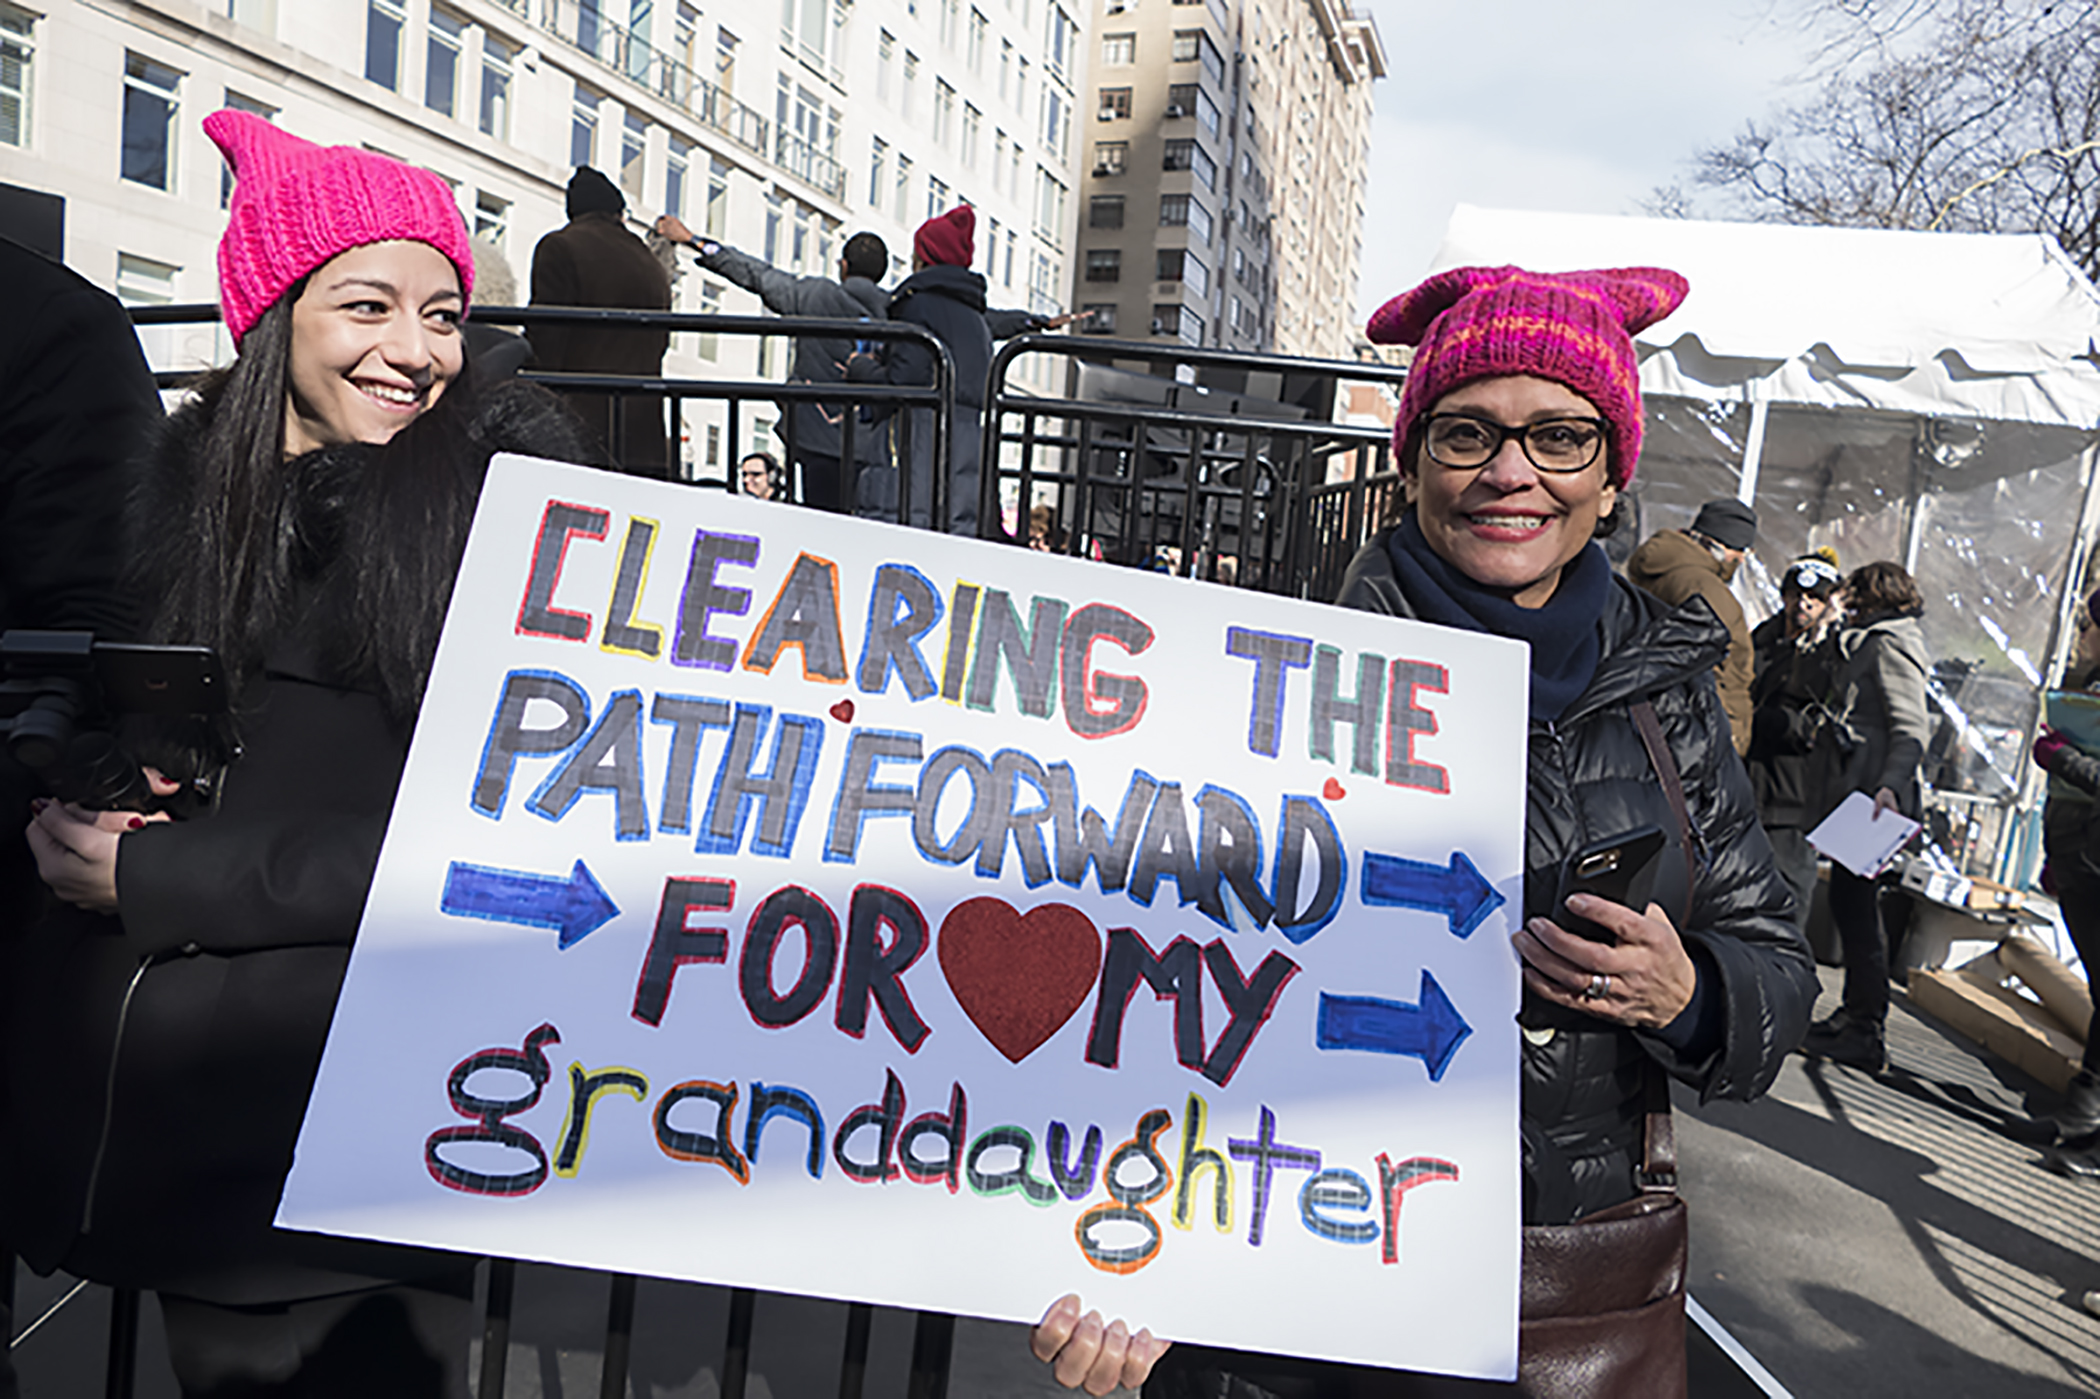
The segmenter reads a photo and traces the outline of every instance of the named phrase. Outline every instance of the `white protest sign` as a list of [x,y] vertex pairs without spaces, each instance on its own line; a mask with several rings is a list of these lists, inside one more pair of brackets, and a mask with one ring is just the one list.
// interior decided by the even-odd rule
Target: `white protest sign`
[[1065,1291],[1171,1338],[1477,1376],[1514,1374],[1519,1225],[1517,965],[1507,941],[1521,897],[1526,651],[1510,641],[508,456],[492,465],[278,1221],[286,1227],[654,1275],[1029,1321]]

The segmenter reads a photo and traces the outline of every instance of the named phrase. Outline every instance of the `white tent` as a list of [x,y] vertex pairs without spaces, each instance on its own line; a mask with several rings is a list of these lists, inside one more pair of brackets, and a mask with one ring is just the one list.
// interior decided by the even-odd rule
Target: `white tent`
[[2081,588],[2095,519],[2094,446],[2100,439],[2100,295],[2048,236],[1945,234],[1502,211],[1459,206],[1433,266],[1514,264],[1546,271],[1650,264],[1679,270],[1693,286],[1682,308],[1639,338],[1650,423],[1636,490],[1645,532],[1686,522],[1702,501],[1726,494],[1754,503],[1760,518],[1759,549],[1736,586],[1755,617],[1777,603],[1772,581],[1788,559],[1819,544],[1836,546],[1846,567],[1885,557],[1906,563],[1928,595],[1925,625],[1937,661],[1933,694],[1945,719],[1928,773],[1942,796],[1942,841],[1962,849],[1980,873],[2020,874],[2032,839],[2007,840],[2002,818],[2033,805],[2034,779],[2024,756],[2044,675],[2068,646],[2067,616]]

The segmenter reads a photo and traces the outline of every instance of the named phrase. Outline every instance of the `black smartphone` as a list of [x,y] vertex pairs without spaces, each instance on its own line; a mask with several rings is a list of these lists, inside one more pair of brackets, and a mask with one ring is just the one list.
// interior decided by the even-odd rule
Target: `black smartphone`
[[1591,894],[1642,912],[1651,901],[1666,843],[1663,831],[1650,825],[1585,845],[1567,860],[1562,869],[1557,895],[1551,912],[1553,921],[1570,931],[1594,941],[1612,943],[1617,937],[1602,927],[1567,910],[1565,901],[1575,893]]
[[223,674],[218,657],[210,648],[95,642],[92,649],[94,669],[108,708],[118,713],[176,715],[220,714],[228,707]]

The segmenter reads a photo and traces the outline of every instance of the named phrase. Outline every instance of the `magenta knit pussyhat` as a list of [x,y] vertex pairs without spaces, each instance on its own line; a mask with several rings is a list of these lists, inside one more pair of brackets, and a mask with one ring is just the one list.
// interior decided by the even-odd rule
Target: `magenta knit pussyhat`
[[450,189],[433,173],[354,147],[322,147],[289,134],[254,114],[228,109],[206,116],[203,129],[221,150],[235,176],[228,223],[218,253],[222,311],[236,346],[257,319],[300,279],[348,249],[382,241],[405,240],[425,243],[444,255],[458,271],[463,299],[472,292],[473,264],[465,228]]
[[1457,268],[1442,272],[1384,304],[1371,318],[1366,333],[1373,343],[1418,345],[1394,425],[1394,448],[1405,471],[1415,423],[1447,394],[1482,378],[1527,374],[1560,383],[1592,402],[1611,426],[1610,480],[1623,489],[1633,478],[1642,439],[1642,407],[1632,335],[1671,314],[1688,294],[1689,282],[1673,271],[1649,267],[1544,274],[1508,266]]

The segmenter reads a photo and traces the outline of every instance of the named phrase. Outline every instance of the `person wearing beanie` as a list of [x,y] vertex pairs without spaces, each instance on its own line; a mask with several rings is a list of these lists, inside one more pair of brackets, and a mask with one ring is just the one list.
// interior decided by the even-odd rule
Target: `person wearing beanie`
[[[671,306],[671,278],[645,242],[625,226],[626,201],[616,185],[588,164],[577,168],[566,189],[567,224],[544,235],[534,248],[530,278],[531,306],[667,311]],[[536,368],[553,372],[658,376],[669,341],[668,329],[545,323],[528,330]],[[672,460],[663,400],[653,397],[569,392],[563,401],[608,444],[613,461],[627,473],[676,480],[678,463]]]
[[[866,230],[846,239],[835,277],[797,276],[715,240],[699,237],[676,216],[667,214],[656,221],[655,231],[670,243],[692,247],[702,268],[759,297],[764,308],[777,316],[853,320],[886,319],[888,298],[878,283],[888,273],[889,251],[880,236]],[[851,442],[847,442],[849,409],[838,401],[782,400],[775,428],[789,472],[799,479],[799,492],[792,497],[806,506],[843,513],[852,506],[847,479],[878,463],[876,433],[851,422]],[[834,384],[844,382],[861,342],[829,336],[797,336],[787,381],[792,384]]]
[[[2053,893],[2087,978],[2091,1003],[2100,1008],[2100,750],[2046,724],[2033,744],[2033,759],[2050,776],[2043,813],[2044,860],[2043,887]],[[2055,1110],[2008,1123],[2005,1132],[2019,1142],[2050,1147],[2046,1162],[2059,1173],[2085,1179],[2100,1178],[2100,1043],[2088,1023],[2080,1065]],[[2071,616],[2077,634],[2074,652],[2067,665],[2064,690],[2100,694],[2100,590],[2088,595]]]
[[[1805,1026],[1818,983],[1726,731],[1709,672],[1727,647],[1727,631],[1702,601],[1671,609],[1612,573],[1593,536],[1637,471],[1643,418],[1632,335],[1670,314],[1688,291],[1681,276],[1653,267],[1545,274],[1514,267],[1463,267],[1441,273],[1389,302],[1370,319],[1371,341],[1417,345],[1393,432],[1405,503],[1349,564],[1340,605],[1526,642],[1530,652],[1525,882],[1509,923],[1524,985],[1519,1048],[1524,1223],[1545,1228],[1637,1212],[1649,1093],[1673,1078],[1703,1098],[1753,1099],[1767,1089]],[[1157,1341],[1083,1316],[1076,1298],[1056,1302],[1031,1336],[1034,1353],[1098,1393],[1154,1377],[1162,1394],[1272,1396],[1413,1393],[1406,1375]],[[1610,1316],[1520,1326],[1518,1392],[1555,1395],[1683,1393],[1685,1379],[1680,1297],[1672,1326],[1637,1345],[1598,1342]],[[1639,909],[1580,894],[1556,907],[1561,871],[1580,850],[1653,827],[1667,836],[1652,902]],[[1601,942],[1568,931],[1577,916],[1604,930]],[[1527,1237],[1527,1273],[1547,1256]],[[1395,951],[1395,978],[1408,974],[1408,953]]]
[[496,451],[584,460],[584,434],[550,394],[513,380],[483,387],[465,373],[460,328],[475,281],[467,235],[449,188],[435,175],[356,148],[315,146],[247,112],[217,111],[203,123],[236,177],[219,257],[221,305],[238,357],[195,383],[144,463],[125,543],[129,589],[153,642],[210,646],[224,665],[230,712],[212,723],[138,720],[125,741],[177,818],[39,804],[27,837],[55,911],[5,942],[9,1002],[5,1235],[31,1267],[158,1293],[172,1366],[185,1397],[311,1393],[462,1396],[473,1284],[472,1261],[445,1253],[279,1230],[272,1224],[392,804],[486,464]]
[[[969,536],[979,533],[982,435],[993,342],[1010,336],[1061,327],[1077,316],[1044,317],[1020,310],[988,309],[986,277],[973,270],[975,214],[971,205],[961,204],[925,221],[914,234],[914,272],[890,295],[889,318],[923,326],[947,349],[955,371],[955,407],[949,439],[944,529]],[[892,413],[876,409],[863,416],[883,429],[884,468],[864,476],[857,511],[873,518],[897,519],[896,484],[900,470],[908,468],[911,481],[910,523],[924,528],[932,524],[931,413],[923,409]],[[848,366],[854,378],[918,386],[933,383],[932,357],[921,345],[898,341],[883,359],[865,356]]]
[[1751,505],[1728,497],[1706,502],[1688,529],[1658,531],[1633,552],[1624,567],[1627,579],[1674,607],[1695,596],[1702,598],[1728,629],[1731,645],[1714,673],[1737,753],[1746,752],[1751,736],[1753,651],[1745,615],[1729,586],[1741,561],[1756,537],[1756,515]]
[[1835,550],[1827,548],[1792,560],[1781,577],[1781,609],[1750,632],[1754,672],[1751,690],[1752,715],[1745,761],[1760,815],[1781,872],[1796,895],[1797,924],[1807,933],[1820,860],[1806,837],[1818,820],[1813,765],[1819,738],[1834,717],[1829,709],[1836,683],[1840,574]]

